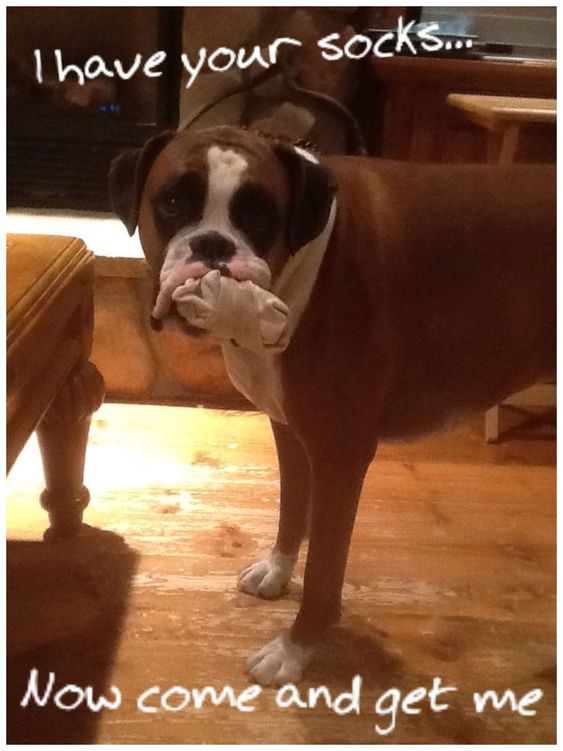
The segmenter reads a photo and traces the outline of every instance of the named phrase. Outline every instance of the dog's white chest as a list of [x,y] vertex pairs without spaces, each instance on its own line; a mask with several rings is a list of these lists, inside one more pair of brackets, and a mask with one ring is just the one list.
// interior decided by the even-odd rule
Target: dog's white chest
[[[221,344],[228,374],[234,386],[259,409],[275,421],[286,424],[281,367],[283,353],[265,352],[258,354],[228,342]],[[334,199],[328,220],[323,230],[312,242],[298,251],[286,264],[271,291],[289,307],[289,333],[290,337],[295,330],[310,298],[333,229],[336,213],[336,201]]]
[[268,353],[258,354],[226,342],[222,347],[227,372],[235,388],[254,404],[259,410],[264,412],[273,420],[283,423],[287,422],[283,408],[283,394],[281,380],[279,354]]

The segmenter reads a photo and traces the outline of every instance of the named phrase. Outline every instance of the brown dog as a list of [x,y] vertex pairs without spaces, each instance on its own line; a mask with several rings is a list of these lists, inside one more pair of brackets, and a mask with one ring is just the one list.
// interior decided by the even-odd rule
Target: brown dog
[[321,633],[338,619],[346,558],[364,476],[379,441],[415,438],[489,407],[555,369],[555,169],[545,166],[425,165],[382,161],[363,157],[315,158],[304,150],[228,126],[195,133],[165,133],[115,160],[109,188],[114,207],[132,235],[138,225],[141,241],[155,280],[197,278],[216,268],[225,276],[271,288],[290,307],[292,336],[285,352],[255,354],[226,341],[223,346],[227,367],[235,384],[271,417],[282,477],[278,538],[270,556],[241,572],[240,589],[259,596],[277,597],[288,584],[303,536],[310,535],[301,608],[289,634],[272,641],[250,659],[250,674],[262,684],[297,681]]

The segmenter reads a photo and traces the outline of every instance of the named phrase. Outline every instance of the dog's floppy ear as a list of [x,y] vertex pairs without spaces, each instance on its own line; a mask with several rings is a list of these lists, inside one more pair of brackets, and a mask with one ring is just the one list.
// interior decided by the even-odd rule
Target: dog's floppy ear
[[328,220],[335,190],[331,182],[329,174],[320,164],[304,156],[291,146],[276,144],[273,148],[275,153],[284,166],[289,176],[290,190],[290,199],[288,223],[288,243],[291,254],[295,254],[298,250],[319,235]]
[[112,210],[124,223],[130,236],[134,234],[138,221],[139,207],[143,189],[149,170],[159,153],[174,135],[175,131],[167,130],[152,137],[141,147],[129,150],[117,156],[111,163],[109,174],[109,194]]

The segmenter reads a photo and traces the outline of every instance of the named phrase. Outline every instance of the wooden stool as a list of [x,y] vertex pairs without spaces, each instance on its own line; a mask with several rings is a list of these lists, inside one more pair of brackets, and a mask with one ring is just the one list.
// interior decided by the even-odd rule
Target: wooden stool
[[48,511],[50,524],[45,537],[69,537],[80,531],[83,511],[89,501],[89,494],[83,483],[85,454],[91,415],[103,401],[104,387],[102,376],[88,360],[92,345],[93,323],[93,254],[77,238],[28,235],[7,235],[7,466],[8,472],[32,432],[37,431],[47,485],[41,496],[41,504]]
[[[458,94],[450,94],[447,99],[448,103],[462,110],[468,118],[488,131],[488,163],[505,164],[515,162],[522,129],[539,125],[556,127],[556,99],[489,96]],[[556,405],[556,386],[552,382],[533,386],[507,399],[502,403],[523,406],[547,406],[552,407]],[[486,411],[485,417],[485,440],[490,443],[498,442],[500,427],[500,404]]]

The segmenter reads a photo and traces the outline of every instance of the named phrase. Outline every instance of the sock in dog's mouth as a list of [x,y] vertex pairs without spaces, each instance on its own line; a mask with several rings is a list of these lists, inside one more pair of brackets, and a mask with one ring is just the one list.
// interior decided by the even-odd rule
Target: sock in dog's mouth
[[163,318],[177,322],[184,333],[194,336],[208,333],[221,343],[230,342],[256,353],[265,351],[280,352],[288,346],[289,309],[282,300],[250,279],[239,280],[232,274],[223,274],[220,269],[209,270],[203,276],[193,274],[195,264],[191,264],[192,268],[178,269],[175,274],[165,279],[158,296],[150,324],[158,330]]
[[158,318],[151,314],[150,319],[150,327],[156,332],[160,332],[164,329],[165,322],[169,322],[179,329],[183,333],[192,337],[200,337],[208,333],[205,329],[193,325],[186,321],[184,317],[179,313],[176,302],[172,300],[169,311],[164,319]]
[[202,260],[178,261],[163,267],[160,278],[160,288],[153,309],[151,318],[159,322],[169,316],[175,318],[173,307],[173,297],[177,291],[191,280],[203,278],[212,271],[219,271],[220,275],[227,278],[231,278],[239,282],[250,281],[266,290],[270,288],[271,276],[269,271],[261,259],[253,258],[248,260],[235,257],[229,261],[222,261],[211,264]]

